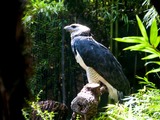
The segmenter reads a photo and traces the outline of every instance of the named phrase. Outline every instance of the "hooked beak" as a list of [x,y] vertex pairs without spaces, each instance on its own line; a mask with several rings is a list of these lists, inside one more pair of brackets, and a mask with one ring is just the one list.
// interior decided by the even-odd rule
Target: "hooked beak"
[[65,30],[69,32],[71,32],[72,28],[71,30],[71,27],[68,25],[64,27]]

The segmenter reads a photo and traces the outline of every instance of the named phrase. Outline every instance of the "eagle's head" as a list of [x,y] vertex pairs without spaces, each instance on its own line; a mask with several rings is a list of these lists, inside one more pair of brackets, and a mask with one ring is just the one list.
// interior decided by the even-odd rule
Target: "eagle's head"
[[72,39],[74,37],[80,35],[83,33],[87,34],[88,33],[89,35],[90,31],[90,30],[91,29],[86,26],[79,24],[70,24],[72,25],[68,25],[64,27],[65,30],[69,32],[70,32],[71,36]]

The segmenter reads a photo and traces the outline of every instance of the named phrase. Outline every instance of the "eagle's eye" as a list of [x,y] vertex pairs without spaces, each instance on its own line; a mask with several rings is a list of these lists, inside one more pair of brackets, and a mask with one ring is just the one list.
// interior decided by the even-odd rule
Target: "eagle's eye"
[[76,28],[76,26],[74,25],[71,26],[72,28]]

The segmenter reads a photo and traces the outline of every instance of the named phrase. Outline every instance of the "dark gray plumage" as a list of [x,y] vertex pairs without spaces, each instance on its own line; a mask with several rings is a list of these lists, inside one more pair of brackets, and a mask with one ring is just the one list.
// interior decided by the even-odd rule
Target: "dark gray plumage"
[[95,82],[96,83],[102,82],[103,84],[107,86],[109,93],[109,97],[115,100],[116,101],[118,101],[120,97],[119,94],[128,95],[130,87],[128,79],[126,77],[123,72],[122,68],[120,64],[114,56],[109,50],[109,49],[101,44],[94,40],[90,34],[90,28],[87,27],[83,25],[77,24],[72,24],[65,27],[64,28],[65,30],[70,32],[71,36],[71,44],[72,50],[78,63],[79,63],[82,68],[86,70],[87,78],[89,83]]

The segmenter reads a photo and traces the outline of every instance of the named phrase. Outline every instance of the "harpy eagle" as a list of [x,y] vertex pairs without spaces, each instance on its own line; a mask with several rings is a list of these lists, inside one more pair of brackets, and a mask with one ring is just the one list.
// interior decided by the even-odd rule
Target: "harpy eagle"
[[128,80],[124,74],[124,73],[120,64],[114,56],[107,47],[106,47],[100,43],[93,39],[93,37],[91,35],[90,30],[91,29],[86,26],[79,24],[72,24],[64,27],[65,30],[69,32],[70,32],[71,38],[71,44],[72,50],[75,56],[75,58],[77,62],[86,72],[87,78],[89,83],[103,83],[107,87],[109,95],[109,98],[115,101],[116,102],[120,101],[124,96],[129,94],[130,85]]

